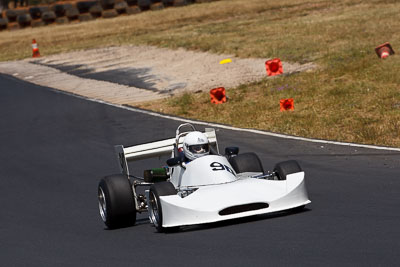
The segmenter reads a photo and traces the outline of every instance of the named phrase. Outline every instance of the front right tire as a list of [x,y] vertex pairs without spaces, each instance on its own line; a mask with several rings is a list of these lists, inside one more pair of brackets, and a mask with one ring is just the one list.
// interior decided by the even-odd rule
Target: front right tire
[[100,215],[107,228],[112,229],[129,226],[135,224],[136,218],[136,210],[133,192],[131,184],[127,177],[123,175],[112,175],[101,179],[98,188],[98,198]]

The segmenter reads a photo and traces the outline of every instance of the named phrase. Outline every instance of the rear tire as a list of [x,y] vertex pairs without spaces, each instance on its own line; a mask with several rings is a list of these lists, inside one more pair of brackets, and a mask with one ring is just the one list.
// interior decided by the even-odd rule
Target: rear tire
[[264,173],[263,167],[261,162],[259,158],[255,153],[251,152],[249,153],[245,153],[229,158],[229,162],[235,171],[236,173],[251,172],[260,172]]
[[100,215],[103,221],[109,229],[113,229],[133,225],[136,220],[136,211],[134,198],[131,184],[126,176],[120,175],[112,175],[101,179],[98,188],[98,198]]
[[160,200],[160,196],[174,195],[177,193],[175,188],[171,182],[160,182],[154,184],[150,187],[149,196],[149,215],[151,220],[156,228],[158,232],[164,232],[166,229],[162,226],[163,222],[163,217],[162,208]]
[[290,161],[281,162],[275,165],[274,171],[277,175],[278,176],[278,180],[286,180],[286,177],[287,175],[303,171],[297,161],[293,160],[288,160]]

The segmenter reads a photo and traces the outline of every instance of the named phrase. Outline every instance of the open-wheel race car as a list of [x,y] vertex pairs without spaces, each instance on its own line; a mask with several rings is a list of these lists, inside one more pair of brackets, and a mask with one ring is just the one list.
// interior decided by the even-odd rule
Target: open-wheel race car
[[[208,223],[232,219],[287,210],[300,209],[310,202],[305,185],[304,172],[296,161],[292,160],[278,163],[272,171],[264,171],[261,161],[255,153],[239,153],[239,147],[227,147],[224,155],[220,155],[215,130],[207,127],[204,132],[197,131],[193,125],[187,123],[179,126],[174,138],[129,147],[115,146],[122,174],[106,176],[101,180],[98,187],[98,196],[100,215],[107,227],[111,229],[135,224],[137,212],[149,212],[149,218],[159,232],[169,229],[189,225]],[[145,170],[142,178],[130,174],[127,162],[161,156],[170,155],[166,167]],[[139,194],[137,188],[147,186],[143,194]],[[181,129],[190,129],[185,132]]]

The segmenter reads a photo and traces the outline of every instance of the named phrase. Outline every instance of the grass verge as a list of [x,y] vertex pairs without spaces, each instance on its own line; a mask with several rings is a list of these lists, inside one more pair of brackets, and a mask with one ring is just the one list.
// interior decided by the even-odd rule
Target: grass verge
[[[215,2],[143,13],[138,15],[71,25],[51,26],[41,28],[0,33],[0,60],[20,59],[31,57],[30,42],[33,37],[39,40],[42,55],[82,49],[114,45],[141,44],[172,48],[183,47],[188,49],[231,54],[241,57],[280,58],[285,61],[317,63],[320,67],[315,71],[274,78],[228,90],[229,101],[222,105],[211,105],[207,93],[181,95],[165,100],[141,104],[140,107],[191,118],[308,137],[360,143],[400,147],[400,59],[396,54],[385,60],[378,59],[374,51],[374,47],[389,40],[396,51],[400,44],[400,36],[397,32],[400,27],[400,3],[395,0],[346,0],[342,1],[294,0],[273,1],[257,0],[224,0]],[[279,99],[293,97],[295,101],[295,110],[291,112],[279,112]]]

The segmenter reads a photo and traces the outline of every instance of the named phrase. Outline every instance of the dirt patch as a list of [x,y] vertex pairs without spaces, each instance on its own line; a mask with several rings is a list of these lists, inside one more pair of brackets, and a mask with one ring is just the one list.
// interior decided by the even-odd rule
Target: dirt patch
[[[228,89],[243,84],[260,80],[266,77],[265,63],[266,59],[244,59],[236,58],[230,55],[217,55],[208,53],[188,51],[182,49],[174,50],[144,46],[124,46],[80,51],[43,57],[36,59],[31,59],[0,63],[0,71],[34,83],[97,99],[119,104],[141,102],[165,97],[187,91],[207,91],[213,88],[222,86]],[[284,73],[289,74],[314,68],[313,64],[300,64],[283,62]],[[233,62],[225,64],[219,64],[220,61],[229,57]]]

